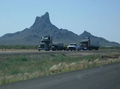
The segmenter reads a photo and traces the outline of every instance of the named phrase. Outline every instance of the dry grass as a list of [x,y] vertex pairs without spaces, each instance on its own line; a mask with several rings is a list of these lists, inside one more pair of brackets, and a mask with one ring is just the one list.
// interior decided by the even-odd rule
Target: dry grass
[[[64,54],[45,54],[39,55],[41,54],[31,55],[26,55],[4,56],[0,56],[0,84],[4,84],[12,82],[21,81],[19,80],[24,80],[40,76],[46,76],[52,74],[58,73],[66,71],[70,71],[80,69],[96,66],[110,63],[119,62],[120,62],[120,53],[116,52],[118,53],[107,54],[101,55],[103,54],[84,55],[80,55],[72,56]],[[103,57],[104,55],[104,59]]]
[[84,60],[77,62],[78,63],[73,62],[69,64],[65,63],[66,62],[63,63],[59,63],[58,65],[54,65],[48,70],[52,73],[56,72],[55,71],[59,72],[70,71],[80,69],[87,68],[100,65],[113,63],[118,62],[120,62],[120,57],[116,59],[113,59],[101,60],[97,59],[92,61]]

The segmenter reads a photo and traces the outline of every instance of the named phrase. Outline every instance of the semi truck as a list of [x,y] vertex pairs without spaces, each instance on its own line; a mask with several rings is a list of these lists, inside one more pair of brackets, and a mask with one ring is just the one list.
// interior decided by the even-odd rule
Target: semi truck
[[92,50],[93,49],[98,50],[99,48],[99,43],[96,39],[91,37],[92,38],[88,37],[84,37],[81,41],[80,44],[80,49],[85,50]]
[[43,50],[44,50],[48,51],[52,49],[52,37],[50,36],[44,36],[42,37],[41,38],[40,43],[38,47],[38,51]]
[[40,43],[38,47],[38,51],[43,50],[49,51],[50,50],[56,51],[59,50],[57,51],[62,50],[66,50],[66,48],[64,44],[59,42],[53,42],[52,37],[53,36],[44,36],[42,37],[41,38]]

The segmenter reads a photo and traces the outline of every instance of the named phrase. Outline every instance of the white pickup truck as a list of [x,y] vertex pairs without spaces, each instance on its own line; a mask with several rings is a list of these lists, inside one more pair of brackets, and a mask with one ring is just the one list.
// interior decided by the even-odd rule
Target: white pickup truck
[[80,49],[80,48],[76,43],[72,43],[67,46],[67,51],[71,50],[72,52],[72,50],[77,51],[81,50]]

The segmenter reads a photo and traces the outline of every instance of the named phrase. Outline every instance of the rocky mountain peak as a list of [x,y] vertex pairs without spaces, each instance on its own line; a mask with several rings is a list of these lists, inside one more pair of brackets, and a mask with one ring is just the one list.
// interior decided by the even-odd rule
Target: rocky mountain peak
[[33,25],[34,26],[40,24],[38,25],[43,24],[51,24],[49,16],[49,13],[47,11],[45,14],[40,17],[38,16],[36,17],[35,22]]
[[84,37],[91,37],[94,36],[90,33],[86,31],[85,31],[79,36]]

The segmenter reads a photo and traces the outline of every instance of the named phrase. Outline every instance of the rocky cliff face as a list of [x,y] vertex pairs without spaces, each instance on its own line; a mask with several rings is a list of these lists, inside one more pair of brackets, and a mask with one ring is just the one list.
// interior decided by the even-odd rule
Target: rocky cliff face
[[37,16],[34,23],[33,24],[30,28],[27,28],[22,31],[21,31],[14,33],[5,34],[4,36],[0,37],[0,45],[38,45],[40,40],[40,37],[50,35],[53,37],[53,41],[56,42],[62,42],[67,44],[72,43],[79,43],[82,38],[85,37],[93,37],[100,42],[100,45],[105,46],[117,46],[120,44],[116,43],[110,42],[102,38],[93,36],[92,34],[86,31],[85,31],[80,35],[78,35],[66,29],[60,29],[58,28],[50,22],[49,14],[47,11],[45,14],[40,17]]

